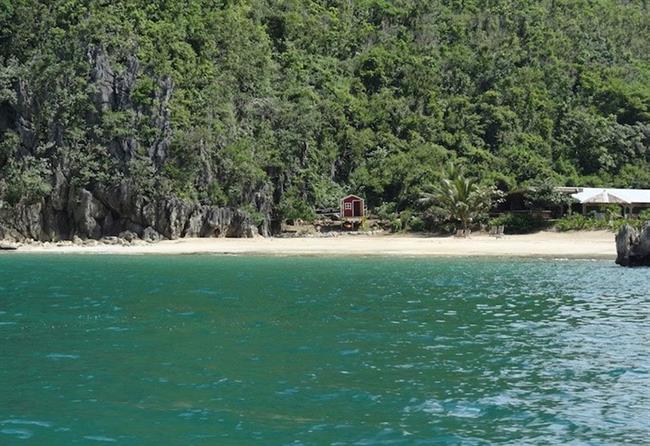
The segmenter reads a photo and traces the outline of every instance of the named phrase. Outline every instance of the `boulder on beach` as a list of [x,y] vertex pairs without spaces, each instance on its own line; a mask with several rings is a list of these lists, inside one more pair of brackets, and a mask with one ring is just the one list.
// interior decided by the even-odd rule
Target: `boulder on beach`
[[122,232],[118,235],[118,238],[120,238],[124,240],[129,243],[130,243],[139,238],[137,234],[131,231],[127,230]]
[[163,236],[156,231],[156,230],[151,227],[148,227],[144,229],[142,239],[146,241],[152,242],[155,241],[159,241],[163,239]]
[[18,249],[19,245],[16,243],[8,241],[0,241],[0,250],[14,250]]
[[650,266],[650,222],[646,222],[640,231],[629,225],[625,225],[621,228],[616,236],[616,240],[617,256],[616,263],[623,266]]

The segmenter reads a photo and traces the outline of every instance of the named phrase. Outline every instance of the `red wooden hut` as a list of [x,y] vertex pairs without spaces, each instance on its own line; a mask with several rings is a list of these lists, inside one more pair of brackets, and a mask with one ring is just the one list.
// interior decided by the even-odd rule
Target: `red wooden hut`
[[347,195],[340,200],[340,214],[342,218],[347,219],[361,219],[365,214],[365,203],[363,199],[355,195]]

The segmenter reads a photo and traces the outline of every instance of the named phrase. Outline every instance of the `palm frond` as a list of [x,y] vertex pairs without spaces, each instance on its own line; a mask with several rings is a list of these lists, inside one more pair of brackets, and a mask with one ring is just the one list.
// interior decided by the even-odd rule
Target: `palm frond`
[[444,216],[449,220],[458,221],[465,227],[479,216],[488,212],[492,206],[495,189],[481,186],[477,179],[465,176],[464,169],[458,165],[449,165],[446,170],[446,176],[433,188],[432,192],[423,193],[419,201],[425,205],[430,205],[429,209],[439,215]]

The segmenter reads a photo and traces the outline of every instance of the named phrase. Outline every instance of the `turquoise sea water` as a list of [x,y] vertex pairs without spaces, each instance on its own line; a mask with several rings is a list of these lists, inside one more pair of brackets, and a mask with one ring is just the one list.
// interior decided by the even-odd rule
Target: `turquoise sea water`
[[49,256],[0,254],[0,445],[492,445],[646,445],[650,440],[650,269],[622,269],[607,261],[518,260],[184,256]]

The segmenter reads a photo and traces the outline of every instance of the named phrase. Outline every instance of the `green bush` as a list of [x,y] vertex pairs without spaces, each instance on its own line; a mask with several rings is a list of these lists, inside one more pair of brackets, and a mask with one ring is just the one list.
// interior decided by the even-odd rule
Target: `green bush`
[[580,214],[571,214],[563,217],[555,222],[555,228],[560,231],[583,230],[600,229],[596,226],[607,222],[604,220],[597,220],[593,218],[587,217]]
[[534,232],[545,228],[549,225],[541,216],[532,214],[504,214],[489,221],[490,227],[494,227],[504,225],[504,232],[510,234],[522,234]]
[[214,181],[208,185],[207,192],[207,197],[210,204],[218,206],[223,206],[227,205],[228,198],[226,194],[221,186],[217,181]]
[[265,215],[255,209],[255,207],[251,204],[242,207],[242,210],[247,213],[252,222],[257,226],[261,226],[265,219]]
[[294,220],[295,219],[301,219],[310,222],[317,218],[314,209],[304,200],[300,197],[296,190],[291,190],[284,195],[279,205],[279,212],[282,218]]
[[398,232],[402,230],[402,221],[398,218],[394,218],[396,219],[391,220],[390,225],[391,232]]
[[0,196],[0,199],[4,199],[11,205],[15,205],[21,202],[28,204],[32,204],[37,202],[51,192],[51,186],[48,181],[48,168],[45,162],[31,157],[27,157],[19,163],[11,163],[4,169],[0,173],[0,190],[3,196]]
[[412,211],[408,209],[404,210],[399,213],[399,218],[401,222],[401,229],[405,229],[409,228],[409,223],[411,219],[412,215]]
[[391,220],[395,218],[397,214],[396,211],[396,203],[392,202],[386,202],[388,203],[383,203],[375,208],[374,212],[377,216],[379,218],[383,220]]
[[424,222],[421,217],[414,216],[412,217],[411,217],[408,223],[408,229],[412,231],[419,232],[423,231],[425,226]]
[[626,224],[630,224],[635,227],[639,228],[641,225],[641,220],[630,220],[620,217],[610,221],[605,225],[600,225],[595,229],[601,229],[610,230],[614,232],[618,232],[620,228]]
[[631,220],[620,217],[616,217],[608,219],[590,217],[579,214],[574,214],[565,216],[555,222],[555,228],[560,231],[585,230],[610,230],[616,232],[624,225],[627,224],[637,227],[641,225],[642,219],[637,219]]
[[650,221],[650,208],[644,210],[639,213],[639,217],[637,218],[643,222],[645,222]]

